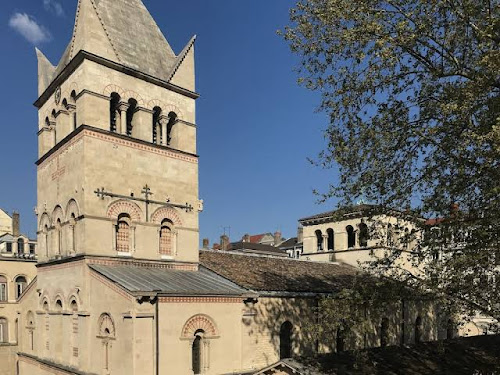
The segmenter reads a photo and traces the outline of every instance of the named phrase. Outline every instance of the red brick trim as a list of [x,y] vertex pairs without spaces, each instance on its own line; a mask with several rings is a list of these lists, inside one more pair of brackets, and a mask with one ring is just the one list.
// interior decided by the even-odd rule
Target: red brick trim
[[110,135],[94,132],[86,128],[82,133],[87,136],[95,138],[111,143],[135,149],[152,153],[163,156],[180,160],[196,164],[198,163],[198,159],[192,156],[178,153],[169,150],[161,149],[156,147],[138,143],[133,140],[123,139]]
[[150,268],[161,269],[171,269],[191,271],[198,271],[198,264],[189,264],[167,263],[158,263],[139,261],[130,260],[112,259],[89,259],[87,264],[110,265],[128,265],[138,267]]
[[176,210],[170,207],[163,207],[156,210],[151,217],[151,222],[155,223],[160,224],[163,219],[168,219],[172,221],[176,226],[182,226],[182,222]]
[[203,330],[205,334],[208,338],[218,336],[218,331],[213,320],[208,316],[203,314],[199,314],[190,318],[185,324],[182,330],[181,337],[184,338],[190,338],[194,337],[194,334],[199,330]]
[[107,212],[107,216],[110,218],[117,219],[119,215],[124,213],[129,214],[132,220],[137,222],[141,221],[142,216],[142,212],[139,206],[135,203],[122,199],[112,202],[109,206]]
[[187,297],[177,296],[175,297],[159,297],[160,303],[241,303],[243,298],[239,297]]

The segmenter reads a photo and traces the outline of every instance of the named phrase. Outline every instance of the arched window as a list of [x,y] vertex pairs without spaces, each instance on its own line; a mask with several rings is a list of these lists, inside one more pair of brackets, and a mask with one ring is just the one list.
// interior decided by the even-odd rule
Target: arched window
[[49,255],[49,229],[47,224],[45,224],[44,227],[44,233],[45,247],[46,257],[50,256]]
[[360,225],[359,223],[359,243],[360,247],[366,247],[368,246],[368,242],[369,234],[368,227],[365,223],[361,223]]
[[70,98],[70,108],[72,112],[72,128],[74,131],[77,127],[77,120],[76,101],[76,93],[74,89],[71,93]]
[[389,222],[387,229],[387,246],[389,247],[393,247],[394,245],[394,231],[392,226]]
[[354,228],[350,225],[349,224],[346,228],[347,236],[347,242],[348,248],[352,248],[355,247],[355,235]]
[[0,275],[0,302],[5,302],[8,300],[8,296],[7,279],[5,276]]
[[157,106],[153,108],[153,120],[152,127],[153,143],[157,144],[161,144],[162,142],[162,130],[160,121],[160,117],[162,113],[162,109]]
[[6,318],[0,318],[0,343],[8,343],[8,322]]
[[160,254],[165,255],[172,255],[172,229],[173,225],[172,221],[166,219],[161,222],[159,245],[159,250]]
[[110,107],[110,131],[115,132],[117,132],[120,120],[120,116],[119,107],[121,99],[120,95],[115,92],[113,92],[112,94],[111,92]]
[[126,133],[128,136],[132,136],[133,124],[133,119],[134,115],[137,110],[137,102],[136,100],[131,98],[128,101],[129,106],[126,112]]
[[75,213],[72,213],[70,219],[70,235],[71,237],[69,242],[71,242],[69,244],[71,247],[70,251],[73,253],[76,253],[76,218]]
[[280,330],[280,359],[291,358],[292,354],[292,338],[293,326],[291,322],[287,321],[281,325]]
[[57,301],[56,299],[55,308],[56,306],[56,311],[60,311],[58,312],[62,311],[63,307],[62,301],[59,298]]
[[330,229],[327,229],[328,240],[327,241],[327,250],[332,251],[334,250],[334,233],[333,229],[329,228]]
[[422,320],[420,316],[418,316],[415,321],[415,343],[420,343],[422,339]]
[[204,332],[203,330],[199,330],[195,333],[195,337],[192,344],[192,369],[194,374],[196,375],[201,374],[202,366],[202,348]]
[[170,112],[168,116],[169,119],[167,125],[167,145],[170,145],[172,138],[172,129],[175,124],[177,121],[177,114],[173,112]]
[[17,253],[20,255],[24,253],[24,239],[20,238],[17,240],[18,250],[17,248]]
[[43,303],[43,311],[48,312],[49,310],[49,305],[47,300],[46,299]]
[[337,330],[336,337],[336,349],[337,353],[340,353],[344,351],[345,349],[345,331],[343,328],[339,327]]
[[60,219],[57,219],[56,224],[56,246],[57,254],[60,255],[62,254],[62,224]]
[[78,310],[78,304],[75,299],[71,300],[70,304],[70,308],[72,312],[77,312]]
[[105,313],[100,316],[99,321],[99,332],[98,336],[102,341],[104,349],[103,358],[103,367],[106,371],[110,369],[110,357],[111,341],[115,339],[115,328],[112,318],[107,314]]
[[28,334],[29,344],[30,349],[34,351],[34,338],[35,322],[35,318],[33,312],[29,311],[27,314],[26,318]]
[[455,336],[455,325],[452,319],[448,319],[447,323],[446,332],[446,339],[453,339]]
[[119,214],[116,229],[116,250],[119,252],[130,252],[130,216],[127,214]]
[[381,334],[380,339],[380,346],[383,347],[384,347],[388,345],[389,337],[389,321],[387,318],[383,318],[381,322],[380,333]]
[[22,294],[26,288],[27,284],[27,281],[25,277],[23,276],[19,276],[15,279],[16,289],[16,299],[18,299]]
[[317,230],[315,231],[317,246],[317,251],[322,251],[323,249],[323,238],[321,230]]

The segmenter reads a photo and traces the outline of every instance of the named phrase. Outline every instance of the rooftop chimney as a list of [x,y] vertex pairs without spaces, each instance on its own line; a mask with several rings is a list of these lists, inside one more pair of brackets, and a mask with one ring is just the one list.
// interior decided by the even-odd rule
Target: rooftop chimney
[[245,234],[242,239],[242,242],[247,243],[251,242],[250,241],[250,236],[249,234]]
[[274,234],[274,246],[278,246],[282,241],[282,235],[280,231],[276,231]]
[[204,238],[202,242],[203,244],[203,249],[208,250],[209,248],[209,240],[208,238]]
[[298,226],[297,233],[297,243],[302,243],[303,241],[303,228],[301,225],[299,228]]
[[229,237],[226,235],[222,235],[220,238],[220,250],[225,251],[229,250]]
[[20,216],[18,212],[14,211],[12,215],[12,234],[15,238],[16,237],[20,235]]

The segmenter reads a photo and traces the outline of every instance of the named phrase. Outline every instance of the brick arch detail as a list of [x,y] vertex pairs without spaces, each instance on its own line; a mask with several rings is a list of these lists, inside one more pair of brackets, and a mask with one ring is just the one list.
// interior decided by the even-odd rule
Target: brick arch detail
[[176,226],[182,226],[182,220],[181,220],[179,215],[175,209],[171,207],[163,207],[158,209],[153,213],[151,217],[151,221],[154,223],[161,224],[162,220],[167,219],[171,220]]
[[110,84],[105,87],[103,91],[103,95],[109,97],[111,96],[111,93],[115,92],[119,94],[122,100],[126,97],[125,96],[126,92],[120,87],[116,85],[112,84]]
[[137,222],[141,221],[142,213],[140,207],[136,204],[132,202],[122,199],[120,199],[110,204],[107,211],[107,216],[116,220],[120,214],[124,213],[129,214],[132,220]]
[[132,98],[136,100],[137,102],[137,106],[142,107],[144,107],[145,103],[144,99],[136,92],[131,90],[124,92],[122,96],[122,94],[120,94],[122,101],[127,101]]
[[176,113],[178,118],[180,119],[184,119],[185,118],[183,112],[176,106],[172,104],[167,104],[157,99],[153,99],[148,102],[147,109],[153,110],[154,107],[160,107],[162,110],[163,115],[167,115],[171,112],[172,112]]
[[78,85],[76,82],[72,82],[62,93],[61,98],[61,105],[63,100],[62,99],[66,98],[69,102],[69,98],[71,97],[71,92],[74,91],[78,96],[79,92]]
[[203,330],[206,338],[212,338],[218,336],[218,331],[213,320],[208,316],[203,314],[199,314],[190,318],[185,324],[182,330],[181,337],[184,338],[193,338],[197,330]]

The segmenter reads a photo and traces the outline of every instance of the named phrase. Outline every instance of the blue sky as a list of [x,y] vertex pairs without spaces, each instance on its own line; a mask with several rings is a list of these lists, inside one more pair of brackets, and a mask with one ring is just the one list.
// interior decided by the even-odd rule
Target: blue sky
[[[205,209],[200,218],[200,238],[208,237],[214,243],[225,229],[235,241],[246,233],[272,232],[278,229],[287,237],[295,236],[298,218],[333,208],[334,202],[318,205],[312,192],[314,188],[322,190],[337,180],[335,170],[322,170],[309,164],[307,157],[314,157],[325,145],[323,131],[327,125],[327,116],[314,112],[320,101],[319,95],[298,86],[296,73],[297,57],[291,54],[286,43],[275,32],[288,23],[288,10],[295,2],[288,0],[204,0],[162,1],[144,0],[146,5],[176,52],[180,51],[194,33],[198,35],[196,47],[197,89],[201,96],[197,103],[198,149],[200,156],[200,197],[205,203]],[[71,36],[76,0],[18,0],[0,2],[0,42],[4,50],[0,57],[0,69],[3,73],[0,94],[3,112],[0,158],[2,164],[0,206],[8,211],[17,210],[21,213],[22,230],[32,236],[36,230],[36,219],[33,211],[36,201],[36,195],[37,113],[32,105],[37,95],[37,69],[34,45],[38,46],[54,64],[58,61]]]

